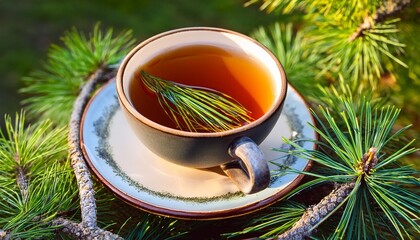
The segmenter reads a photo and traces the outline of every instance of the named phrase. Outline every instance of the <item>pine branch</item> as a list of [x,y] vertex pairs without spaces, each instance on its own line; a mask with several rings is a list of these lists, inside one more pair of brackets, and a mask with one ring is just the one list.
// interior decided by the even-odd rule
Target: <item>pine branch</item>
[[[340,75],[335,85],[325,86],[317,85],[314,90],[308,93],[309,98],[311,103],[315,106],[328,106],[333,117],[339,119],[341,112],[345,110],[345,106],[343,104],[343,99],[353,104],[355,110],[361,110],[363,105],[365,101],[369,103],[370,107],[378,109],[385,106],[390,100],[388,96],[384,93],[380,93],[377,91],[372,91],[372,89],[362,85],[357,88],[357,91],[352,90],[348,84],[346,84],[346,80]],[[356,112],[356,114],[360,114],[360,112]]]
[[[342,108],[339,113],[332,114],[328,109],[320,106],[320,111],[323,118],[314,113],[313,114],[320,127],[311,125],[321,138],[323,142],[317,142],[320,149],[312,150],[304,149],[294,142],[286,139],[283,140],[296,148],[291,151],[285,151],[296,156],[312,160],[330,170],[328,174],[320,174],[309,172],[302,173],[315,177],[315,179],[301,185],[291,192],[291,196],[314,185],[326,182],[341,182],[340,191],[336,190],[312,208],[284,235],[280,235],[278,239],[300,239],[311,234],[318,225],[335,212],[338,206],[344,206],[340,221],[331,237],[335,239],[366,239],[380,229],[385,228],[384,232],[398,236],[402,239],[406,237],[410,238],[409,226],[415,234],[420,232],[418,210],[420,202],[417,196],[410,190],[409,186],[420,186],[420,180],[414,176],[419,173],[411,168],[393,165],[398,159],[418,151],[416,148],[409,148],[413,141],[405,144],[400,149],[394,149],[392,141],[399,138],[408,126],[394,133],[390,132],[400,111],[391,106],[375,109],[362,97],[357,100],[342,98],[340,104]],[[372,233],[368,233],[366,229],[371,229]],[[334,196],[339,192],[339,199]]]
[[[82,114],[89,100],[99,84],[115,77],[115,67],[118,62],[132,46],[134,42],[129,31],[112,38],[112,29],[102,33],[97,25],[90,40],[75,30],[63,37],[63,41],[67,48],[53,46],[49,56],[49,60],[42,69],[34,72],[31,77],[25,79],[29,86],[21,90],[32,95],[27,101],[31,114],[42,119],[51,117],[56,125],[68,124],[70,131],[59,136],[67,135],[67,146],[64,142],[58,149],[50,139],[41,135],[45,133],[45,128],[38,128],[33,135],[33,139],[47,145],[36,151],[27,150],[26,146],[17,147],[23,154],[13,155],[17,150],[9,144],[3,135],[0,139],[0,161],[9,161],[4,164],[0,164],[0,224],[0,239],[15,238],[41,238],[52,237],[53,231],[67,233],[72,237],[79,239],[121,239],[117,234],[99,228],[97,218],[97,212],[106,213],[110,209],[102,210],[98,209],[95,195],[94,182],[84,159],[80,146],[79,132]],[[11,205],[16,205],[22,201],[20,197],[28,196],[29,201],[34,192],[40,196],[48,198],[55,192],[44,194],[31,191],[31,186],[40,186],[29,181],[34,171],[45,171],[45,159],[53,158],[57,152],[68,150],[70,163],[79,188],[79,198],[81,214],[81,222],[74,221],[74,217],[66,218],[68,213],[74,214],[78,210],[76,206],[69,207],[68,202],[74,203],[73,196],[77,191],[64,186],[68,181],[75,182],[73,176],[65,175],[66,179],[51,178],[60,183],[60,187],[72,196],[65,200],[53,202],[44,206],[38,201],[22,206],[23,215],[10,210]],[[142,217],[135,230],[123,230],[127,217],[131,218],[129,214],[121,215],[119,219],[112,219],[108,226],[116,224],[120,225],[120,230],[132,238],[131,234],[151,234],[158,237],[167,236],[176,236],[183,233],[173,231],[176,221],[170,219],[166,221],[151,215],[145,215],[139,210]],[[42,212],[44,208],[54,210],[58,207],[63,207],[60,212],[45,218]],[[17,124],[16,129],[9,132],[24,132],[24,124]],[[112,203],[114,199],[110,192],[106,192],[107,203]],[[60,168],[69,166],[66,161],[53,166]],[[21,144],[20,138],[12,138],[16,144]],[[7,129],[12,129],[10,121],[6,121]],[[56,188],[57,182],[51,182],[50,187]],[[54,200],[67,195],[54,195]],[[151,230],[154,226],[161,231]],[[52,136],[59,135],[53,130]],[[14,179],[14,184],[9,183],[10,179]],[[54,150],[50,150],[47,146],[52,146]],[[48,188],[40,188],[46,191]]]
[[0,230],[0,239],[3,240],[7,240],[11,239],[11,238],[10,234],[6,233],[8,232],[1,229]]
[[371,29],[377,24],[384,21],[387,18],[399,12],[411,2],[411,0],[388,0],[381,6],[380,6],[374,14],[370,16],[369,15],[365,17],[363,22],[353,34],[349,37],[349,41],[353,41],[364,34],[364,32]]
[[13,126],[11,117],[5,116],[6,130],[5,134],[0,130],[0,226],[0,239],[26,239],[31,238],[38,239],[51,236],[57,227],[49,225],[50,220],[62,212],[75,208],[73,200],[76,190],[71,173],[66,161],[61,161],[65,156],[66,149],[65,138],[68,131],[64,128],[52,128],[51,121],[41,121],[32,125],[25,125],[25,114],[22,112],[17,116]]
[[34,71],[27,77],[23,78],[25,86],[19,91],[30,96],[21,102],[25,104],[28,114],[32,117],[38,119],[50,119],[56,124],[60,126],[67,126],[73,104],[80,90],[85,83],[86,77],[93,73],[96,69],[117,64],[126,53],[132,48],[134,41],[131,35],[131,31],[126,31],[114,36],[111,28],[105,32],[100,30],[100,25],[97,24],[89,38],[74,28],[62,37],[63,46],[54,45],[49,49],[48,60],[41,68]]
[[307,5],[311,5],[312,4],[308,1],[285,0],[284,0],[249,0],[244,4],[246,7],[259,2],[263,2],[262,3],[260,7],[259,6],[260,10],[266,10],[269,14],[277,9],[281,9],[282,13],[286,14],[299,10],[303,10]]
[[[239,231],[227,233],[222,234],[222,237],[233,238],[251,233],[253,234],[258,233],[256,232],[263,234],[258,237],[263,239],[277,235],[283,233],[287,230],[291,228],[302,216],[306,209],[305,205],[292,201],[282,201],[279,205],[267,208],[267,209],[253,215],[253,219],[245,218],[244,229]],[[241,221],[234,221],[237,222]]]
[[79,187],[80,207],[81,205],[82,225],[88,229],[97,229],[96,205],[92,179],[88,168],[84,159],[80,145],[80,138],[79,133],[81,120],[84,109],[88,102],[91,94],[95,89],[96,84],[103,80],[102,75],[105,69],[98,69],[95,73],[90,76],[89,79],[83,87],[75,101],[69,124],[69,135],[68,139],[69,143],[69,150],[71,161],[71,165],[74,171]]
[[[305,21],[295,38],[296,42],[294,45],[289,42],[278,29],[271,28],[267,32],[260,29],[256,32],[257,39],[263,43],[277,55],[288,72],[292,84],[307,85],[313,84],[313,80],[322,79],[335,82],[339,75],[352,82],[351,88],[354,93],[358,92],[360,87],[367,87],[374,90],[378,88],[378,82],[384,74],[389,74],[392,70],[392,61],[404,67],[408,66],[399,57],[405,45],[399,42],[396,34],[398,30],[395,24],[397,20],[385,21],[390,16],[403,9],[411,1],[407,0],[387,0],[382,7],[380,1],[373,0],[359,1],[327,1],[321,0],[311,1],[252,0],[248,4],[263,2],[261,7],[270,11],[277,9],[285,11],[296,10],[302,5],[305,12]],[[301,87],[297,89],[310,92],[311,87]],[[310,73],[315,76],[310,79],[300,75],[305,75],[309,77]],[[359,26],[359,19],[365,19],[364,23]],[[302,60],[293,65],[293,60],[298,59]],[[363,17],[366,12],[375,14]],[[287,31],[283,30],[284,36],[288,36]],[[300,79],[294,79],[295,72]],[[294,48],[287,48],[289,44]],[[291,53],[292,59],[287,55]],[[288,69],[290,62],[292,67]],[[299,52],[306,53],[303,55]]]
[[340,185],[335,189],[328,195],[323,198],[319,203],[314,206],[308,208],[302,216],[299,221],[296,222],[291,229],[287,231],[273,239],[285,240],[300,239],[311,236],[312,232],[324,219],[339,206],[340,206],[353,189],[356,183],[345,183]]
[[[61,141],[52,141],[54,137],[64,138],[63,129],[51,132],[46,128],[52,126],[41,123],[34,128],[25,129],[23,120],[17,121],[17,127],[12,127],[10,119],[5,120],[8,133],[7,139],[0,131],[0,160],[17,163],[17,169],[7,163],[0,165],[2,172],[10,171],[15,172],[17,189],[6,188],[4,184],[0,190],[0,217],[6,217],[5,213],[8,213],[9,217],[0,220],[4,224],[0,230],[0,240],[6,240],[20,238],[41,238],[50,237],[54,231],[62,232],[75,239],[123,239],[119,236],[97,226],[96,219],[96,208],[91,178],[82,156],[78,141],[78,134],[70,134],[79,132],[81,114],[89,98],[95,89],[95,85],[114,76],[115,72],[108,75],[103,69],[99,69],[86,83],[75,103],[75,108],[71,122],[74,127],[70,127],[69,141],[75,154],[71,154],[72,160],[71,164],[75,169],[75,174],[80,187],[81,198],[82,222],[80,223],[62,217],[68,209],[68,202],[72,201],[75,190],[64,185],[74,182],[70,175],[58,175],[64,179],[57,178],[56,174],[60,174],[59,169],[69,166],[58,162],[52,163],[51,170],[38,168],[42,172],[40,177],[33,179],[29,185],[29,175],[20,171],[35,158],[39,160],[35,165],[40,163],[49,164],[47,160],[57,152],[65,150]],[[165,225],[156,229],[164,230],[159,232],[149,230],[149,217],[145,217],[143,222],[138,223],[136,231],[140,234],[152,233],[156,236],[162,236],[174,227],[175,221],[163,221],[154,223]],[[21,205],[23,213],[13,213],[9,208],[16,205]],[[57,212],[56,208],[63,207],[63,211]],[[67,193],[65,194],[54,192],[59,190]],[[30,173],[34,176],[35,172],[31,169]],[[71,136],[77,136],[71,142]],[[46,134],[42,137],[36,133]],[[39,159],[43,155],[46,159]],[[7,141],[11,138],[15,141]],[[17,198],[13,192],[17,192]],[[50,148],[54,149],[51,153]]]
[[[63,224],[60,230],[80,239],[88,239],[92,238],[107,239],[123,239],[118,235],[102,229],[97,226],[97,210],[92,178],[83,156],[81,148],[79,135],[81,118],[87,103],[95,90],[97,85],[109,80],[115,76],[115,71],[107,73],[105,69],[98,69],[95,73],[91,75],[80,92],[74,104],[74,108],[71,117],[69,126],[70,130],[68,139],[71,162],[78,183],[82,221],[81,223],[77,223],[64,219],[56,219],[53,223],[58,225]],[[146,216],[144,221],[137,224],[137,227],[132,231],[139,231],[138,228],[142,231],[136,234],[145,234],[151,232],[156,236],[163,236],[165,232],[171,230],[175,222],[158,220],[159,217],[153,216]],[[156,226],[162,231],[156,232],[149,229],[149,220],[154,223],[162,224],[162,227]],[[179,233],[176,235],[181,235],[184,233]]]
[[[28,224],[9,222],[7,228],[0,231],[1,239],[6,239],[18,237],[37,237],[28,231],[27,233],[21,232],[20,228],[29,229],[31,225],[49,228],[50,229],[57,229],[78,239],[122,239],[118,236],[97,226],[96,209],[92,179],[83,157],[80,147],[79,131],[82,113],[87,103],[97,84],[106,79],[106,69],[98,69],[89,79],[81,91],[75,102],[70,122],[69,140],[69,150],[71,161],[71,165],[79,185],[80,209],[81,207],[82,223],[76,223],[70,220],[60,217],[53,219],[42,217],[47,215],[41,212],[38,215],[37,211],[43,211],[41,206],[29,206],[22,211],[28,211],[26,220]],[[16,167],[14,171],[16,171],[16,181],[21,199],[15,199],[11,189],[1,189],[2,200],[10,204],[13,201],[19,204],[28,202],[36,205],[41,203],[46,205],[46,201],[33,202],[32,195],[45,197],[49,198],[48,195],[31,190],[29,186],[29,171],[33,175],[37,165],[40,163],[47,163],[40,156],[50,157],[55,152],[64,150],[63,146],[56,148],[57,143],[51,142],[52,137],[61,135],[56,131],[47,132],[48,136],[42,136],[38,134],[45,134],[46,127],[52,126],[40,123],[40,127],[27,130],[32,135],[25,134],[23,115],[14,127],[10,124],[10,120],[6,120],[6,126],[8,130],[8,138],[2,135],[1,142],[0,156],[8,158],[15,163]],[[38,187],[37,191],[46,190],[42,188],[33,179],[31,184]],[[40,236],[48,233],[40,228],[38,229]],[[30,163],[32,170],[25,170]],[[56,147],[53,153],[47,149]],[[33,148],[38,151],[45,150],[38,155]],[[10,139],[15,140],[8,144],[6,139]],[[17,223],[16,229],[12,228]],[[26,143],[23,141],[29,137]],[[7,207],[3,202],[1,205]],[[34,140],[36,144],[30,142]],[[33,163],[34,159],[39,159]],[[60,202],[57,202],[58,206],[60,206]],[[46,208],[51,208],[47,204]],[[55,164],[52,166],[61,166]],[[39,180],[43,179],[42,175]],[[9,221],[5,219],[1,221]],[[6,229],[14,229],[12,231]],[[72,194],[73,191],[68,192]]]
[[28,182],[26,174],[24,168],[20,166],[18,166],[16,170],[17,172],[17,184],[20,190],[20,192],[24,199],[26,199],[28,196]]
[[[110,232],[97,227],[95,228],[91,228],[87,230],[85,226],[81,223],[77,223],[67,219],[59,217],[51,221],[50,226],[55,227],[62,232],[75,239],[85,240],[86,239],[113,239],[120,240],[124,239],[117,235]],[[13,239],[13,236],[6,231],[0,230],[0,240],[6,240]],[[41,221],[43,219],[37,219],[37,221]]]
[[315,67],[322,57],[313,49],[308,47],[308,42],[302,29],[295,29],[296,27],[291,23],[286,24],[276,23],[275,24],[266,28],[261,27],[252,32],[251,36],[264,45],[278,58],[287,73],[288,81],[304,95],[309,95],[314,93],[314,84],[322,82],[316,76],[319,70]]
[[119,236],[108,231],[102,229],[96,226],[97,227],[92,227],[86,228],[85,224],[83,223],[77,223],[64,218],[59,217],[59,218],[54,219],[50,225],[59,227],[60,231],[76,239],[84,240],[85,239],[111,239],[120,240],[124,239]]
[[249,123],[253,120],[248,110],[235,99],[228,95],[219,91],[181,84],[168,80],[163,79],[153,75],[143,70],[140,74],[142,83],[153,93],[157,96],[159,104],[163,109],[168,117],[174,122],[177,128],[185,131],[196,132],[217,132],[230,130],[243,125],[245,123]]

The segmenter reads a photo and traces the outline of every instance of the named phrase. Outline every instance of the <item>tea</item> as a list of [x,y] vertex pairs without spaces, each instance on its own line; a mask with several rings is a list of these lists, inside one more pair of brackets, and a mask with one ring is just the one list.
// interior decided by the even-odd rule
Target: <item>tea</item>
[[184,46],[166,52],[152,59],[146,64],[140,67],[135,75],[135,81],[131,81],[129,92],[134,106],[141,114],[153,121],[171,128],[176,128],[175,124],[166,113],[158,101],[156,95],[148,90],[142,83],[140,76],[140,71],[144,70],[155,76],[181,84],[196,86],[213,89],[231,96],[251,112],[251,118],[256,119],[262,116],[269,108],[274,100],[274,93],[266,90],[269,89],[274,89],[271,85],[270,75],[262,64],[251,57],[237,50],[210,45],[195,45],[193,46]]

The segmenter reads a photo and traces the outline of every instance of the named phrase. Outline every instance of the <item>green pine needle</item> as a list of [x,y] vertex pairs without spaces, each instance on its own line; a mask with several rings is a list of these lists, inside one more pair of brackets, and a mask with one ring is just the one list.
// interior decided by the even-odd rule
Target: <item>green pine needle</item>
[[323,56],[318,66],[321,70],[318,76],[327,75],[331,75],[335,77],[339,74],[352,81],[351,89],[357,89],[361,86],[368,87],[375,90],[381,77],[385,72],[384,65],[396,63],[404,67],[408,66],[400,60],[400,56],[405,45],[400,43],[396,38],[397,29],[394,21],[385,22],[376,24],[370,29],[365,30],[361,36],[351,41],[349,38],[358,28],[363,18],[359,20],[353,21],[349,20],[342,24],[334,20],[334,16],[325,16],[325,18],[318,20],[315,25],[307,28],[307,36],[310,48],[317,49]]
[[292,226],[301,217],[305,210],[305,206],[295,202],[282,202],[280,206],[272,207],[262,213],[262,216],[255,217],[247,222],[244,229],[239,231],[230,233],[226,233],[222,235],[223,237],[232,238],[243,236],[247,234],[251,234],[255,235],[258,233],[260,238],[265,238],[274,236],[284,232]]
[[[412,236],[407,229],[411,229],[414,234],[420,234],[418,210],[420,206],[420,202],[417,195],[412,191],[411,186],[420,186],[420,180],[414,176],[419,172],[406,166],[402,167],[396,164],[398,160],[419,150],[411,147],[413,141],[396,150],[390,145],[394,144],[408,127],[403,128],[393,134],[393,127],[400,110],[390,106],[373,109],[370,103],[362,100],[358,104],[341,99],[342,112],[332,115],[329,109],[321,106],[319,108],[320,115],[312,111],[319,126],[310,125],[317,132],[324,142],[319,142],[319,150],[308,150],[304,149],[294,142],[284,139],[288,143],[296,148],[288,153],[312,160],[330,169],[329,175],[323,175],[311,173],[305,173],[318,178],[302,185],[292,192],[291,196],[304,189],[327,181],[342,182],[357,182],[356,186],[348,197],[336,230],[331,237],[335,239],[362,239],[371,238],[376,231],[387,229],[387,233],[397,236],[403,239]],[[385,219],[378,219],[378,211],[383,212]]]
[[5,134],[0,130],[0,142],[1,146],[0,153],[0,158],[3,163],[0,168],[6,172],[13,173],[16,169],[16,167],[31,167],[27,169],[28,173],[42,171],[48,161],[52,160],[65,158],[67,147],[67,130],[64,128],[60,128],[54,129],[51,121],[47,120],[30,125],[25,125],[25,113],[21,112],[20,114],[17,114],[14,123],[9,115],[5,117]]
[[[302,48],[308,50],[307,57],[312,58],[317,57],[313,63],[307,62],[302,65],[305,67],[316,66],[318,70],[314,71],[297,71],[297,73],[317,73],[316,78],[336,79],[339,74],[352,81],[351,89],[357,89],[360,85],[373,89],[377,88],[381,76],[387,72],[384,67],[396,63],[406,68],[409,66],[400,59],[405,45],[400,42],[397,37],[398,31],[396,24],[400,19],[394,19],[385,21],[382,19],[366,29],[353,39],[353,35],[359,30],[366,17],[366,12],[372,17],[380,8],[381,4],[387,4],[374,0],[329,1],[321,0],[310,1],[278,0],[251,0],[246,5],[262,2],[260,9],[270,11],[279,11],[285,13],[289,13],[293,11],[305,11],[305,23],[299,32],[300,36],[296,35],[296,49]],[[270,30],[274,41],[267,45],[274,53],[281,48],[281,44],[287,47],[287,42],[274,28]],[[276,53],[283,64],[286,63],[286,73],[290,71],[287,66],[288,62],[284,50]],[[267,34],[260,29],[257,34],[259,42],[266,42]],[[300,57],[301,54],[291,53],[295,57]],[[296,79],[295,83],[299,83],[300,79]],[[393,67],[387,67],[388,72]],[[290,53],[293,49],[287,49]]]
[[194,132],[216,132],[230,130],[251,122],[250,112],[234,99],[228,95],[211,89],[184,85],[162,79],[152,75],[144,71],[141,71],[141,78],[146,87],[157,95],[160,104],[168,116],[172,119],[179,129]]
[[285,14],[289,13],[293,11],[300,10],[307,6],[308,2],[304,1],[288,0],[250,0],[244,4],[246,5],[244,6],[249,6],[256,3],[261,2],[260,10],[264,10],[268,12],[279,11]]
[[105,31],[100,30],[99,24],[94,27],[92,35],[88,37],[75,29],[66,33],[62,40],[64,46],[52,45],[48,55],[48,61],[44,63],[43,67],[32,72],[29,76],[24,78],[25,87],[21,89],[21,92],[30,96],[23,101],[26,106],[28,114],[39,119],[50,119],[56,124],[63,126],[68,124],[73,104],[78,94],[81,87],[85,82],[89,75],[99,69],[105,69],[117,63],[132,47],[134,42],[130,30],[114,36],[112,29]]
[[53,128],[51,121],[41,121],[33,125],[25,125],[25,113],[17,114],[14,121],[9,117],[5,117],[5,134],[0,130],[0,187],[0,229],[7,232],[14,239],[43,239],[53,237],[56,227],[50,227],[49,222],[57,215],[77,208],[77,204],[74,200],[77,193],[77,187],[67,157],[67,130],[63,128]]
[[[344,78],[340,75],[337,82],[337,86],[333,85],[327,86],[327,87],[319,85],[316,88],[316,90],[310,93],[310,100],[315,104],[328,106],[332,115],[336,118],[345,108],[343,105],[343,98],[346,102],[350,102],[354,105],[353,108],[354,110],[358,111],[363,108],[361,106],[364,102],[368,101],[371,108],[380,108],[386,105],[386,103],[390,100],[389,97],[382,95],[376,91],[374,91],[370,88],[365,88],[361,86],[356,90],[351,89],[351,88]],[[359,112],[354,113],[359,116],[360,112]]]
[[308,95],[313,93],[314,89],[313,87],[315,83],[320,83],[321,78],[317,78],[316,74],[319,70],[316,66],[321,59],[319,54],[314,49],[308,48],[308,43],[302,30],[294,30],[295,26],[291,23],[287,24],[276,23],[273,25],[266,28],[261,27],[254,31],[251,36],[264,45],[276,56],[286,71],[288,81],[304,95]]
[[129,228],[129,233],[123,239],[131,240],[140,239],[144,240],[165,239],[169,240],[174,239],[182,239],[182,236],[186,234],[186,232],[181,232],[176,228],[179,221],[172,219],[148,214],[138,218],[128,219],[125,225],[127,225],[134,221],[137,222]]
[[254,4],[261,3],[259,8],[270,13],[273,12],[280,12],[283,14],[288,14],[296,12],[303,11],[308,15],[314,14],[315,15],[321,14],[325,15],[327,14],[332,15],[341,20],[347,21],[349,19],[342,19],[348,16],[352,16],[356,14],[360,17],[364,17],[364,15],[367,11],[371,12],[376,10],[379,5],[380,1],[374,0],[361,0],[339,1],[317,0],[250,0],[244,4],[245,6],[249,6]]

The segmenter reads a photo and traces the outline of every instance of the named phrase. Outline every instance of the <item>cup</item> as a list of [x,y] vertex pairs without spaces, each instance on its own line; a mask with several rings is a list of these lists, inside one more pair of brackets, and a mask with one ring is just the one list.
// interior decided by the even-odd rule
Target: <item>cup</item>
[[[244,194],[253,194],[268,187],[270,180],[270,172],[267,162],[258,146],[268,135],[280,116],[287,92],[287,82],[285,73],[282,66],[271,52],[261,44],[247,36],[230,30],[208,27],[192,27],[173,30],[156,35],[142,42],[133,49],[129,53],[123,60],[118,70],[116,81],[118,99],[125,116],[133,132],[147,148],[164,159],[173,163],[194,168],[209,168],[220,166]],[[267,84],[265,88],[257,90],[258,87],[246,87],[256,83],[245,83],[244,91],[248,91],[251,96],[255,95],[257,104],[263,94],[270,94],[273,98],[268,104],[262,115],[248,124],[229,130],[218,132],[196,132],[184,131],[167,126],[152,120],[141,113],[141,107],[146,107],[149,103],[145,102],[135,106],[134,101],[138,93],[129,90],[133,80],[135,82],[138,69],[147,64],[153,59],[174,49],[189,46],[202,46],[204,45],[213,46],[239,52],[264,67],[268,77],[263,79]],[[260,79],[250,79],[249,81],[263,81]]]

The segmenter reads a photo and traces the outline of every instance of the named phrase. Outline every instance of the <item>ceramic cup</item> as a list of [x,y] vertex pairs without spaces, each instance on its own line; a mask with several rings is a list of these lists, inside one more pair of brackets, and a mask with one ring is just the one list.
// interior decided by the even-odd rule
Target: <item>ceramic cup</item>
[[[197,168],[208,168],[220,166],[239,188],[243,192],[247,194],[255,193],[264,189],[268,186],[270,179],[270,174],[267,162],[258,146],[270,132],[279,118],[287,92],[287,82],[284,70],[274,55],[262,45],[249,37],[233,31],[218,28],[202,27],[193,27],[173,30],[159,34],[140,43],[125,57],[119,68],[116,81],[118,98],[122,109],[131,128],[135,134],[147,148],[164,159],[183,166]],[[135,80],[134,75],[139,68],[155,57],[177,47],[203,44],[228,47],[242,52],[263,64],[270,76],[271,87],[267,90],[267,94],[274,94],[274,100],[269,108],[261,117],[246,125],[231,130],[219,132],[194,132],[184,131],[164,126],[150,120],[137,111],[132,100],[134,96],[130,96],[129,86],[131,81]]]

